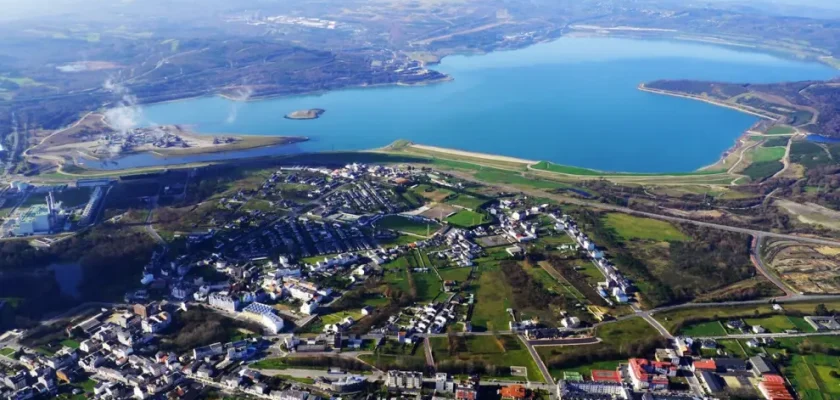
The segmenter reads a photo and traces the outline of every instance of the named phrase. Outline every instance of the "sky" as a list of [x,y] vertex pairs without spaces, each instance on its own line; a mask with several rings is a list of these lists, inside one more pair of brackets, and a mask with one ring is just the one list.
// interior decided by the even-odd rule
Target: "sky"
[[[249,3],[253,4],[266,3],[281,3],[291,0],[129,0],[0,0],[0,20],[16,20],[26,18],[49,16],[57,16],[68,13],[79,14],[100,14],[96,16],[107,16],[102,13],[109,13],[113,14],[129,8],[138,11],[157,13],[173,8],[172,5],[178,3],[189,6],[200,4],[204,8],[221,5],[235,6]],[[732,3],[757,6],[769,4],[776,4],[784,7],[785,11],[795,12],[798,7],[810,7],[836,10],[840,11],[840,0],[702,0],[708,3]]]

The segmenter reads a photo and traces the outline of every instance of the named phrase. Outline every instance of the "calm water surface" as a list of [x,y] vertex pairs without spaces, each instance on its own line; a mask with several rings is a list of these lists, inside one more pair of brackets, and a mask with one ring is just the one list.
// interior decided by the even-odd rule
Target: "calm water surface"
[[[754,120],[753,116],[699,102],[637,91],[638,83],[659,79],[695,79],[753,83],[832,78],[838,72],[821,64],[788,60],[768,55],[699,44],[602,38],[565,38],[523,49],[476,56],[452,56],[434,68],[454,76],[453,82],[421,87],[393,87],[345,90],[324,94],[239,103],[216,97],[145,106],[144,115],[147,124],[192,124],[202,133],[308,136],[311,142],[280,148],[160,159],[147,154],[128,156],[112,164],[88,166],[96,168],[120,168],[307,151],[369,149],[386,145],[398,139],[408,139],[419,143],[613,171],[651,172],[690,171],[714,162]],[[306,121],[284,120],[285,113],[306,108],[326,108],[322,119]]]

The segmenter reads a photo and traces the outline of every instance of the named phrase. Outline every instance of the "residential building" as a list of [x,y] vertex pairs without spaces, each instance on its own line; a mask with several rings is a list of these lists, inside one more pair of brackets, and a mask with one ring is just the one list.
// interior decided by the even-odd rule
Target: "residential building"
[[260,303],[254,302],[243,309],[243,313],[263,325],[264,328],[272,334],[276,334],[283,330],[284,324],[283,319],[274,313],[274,309],[270,306]]
[[765,357],[758,355],[760,356],[755,356],[749,359],[750,364],[753,372],[756,376],[760,377],[769,374],[778,374],[778,371],[771,361]]
[[221,310],[226,311],[233,313],[237,312],[239,307],[239,300],[232,297],[224,293],[213,293],[209,295],[208,299],[210,306]]
[[711,395],[715,395],[723,391],[725,386],[723,380],[716,373],[705,370],[702,370],[698,375],[699,380],[707,392]]
[[411,371],[402,371],[390,370],[386,377],[386,386],[390,389],[421,389],[423,380],[422,373]]
[[501,388],[499,393],[502,400],[520,400],[525,399],[529,395],[528,390],[524,386],[520,385],[509,385]]
[[629,360],[628,372],[635,389],[667,390],[669,381],[668,376],[676,376],[677,366],[667,362],[650,361],[645,359],[634,358]]
[[794,400],[794,398],[786,386],[784,378],[778,375],[768,374],[763,377],[762,382],[758,385],[760,393],[768,400]]

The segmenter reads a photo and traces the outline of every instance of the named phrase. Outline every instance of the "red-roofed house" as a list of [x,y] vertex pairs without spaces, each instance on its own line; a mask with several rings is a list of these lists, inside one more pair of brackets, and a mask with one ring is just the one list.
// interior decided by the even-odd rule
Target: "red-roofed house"
[[717,368],[715,361],[712,359],[705,360],[698,360],[693,362],[692,367],[693,372],[703,372],[701,371],[716,372]]
[[781,376],[773,374],[766,374],[763,376],[763,380],[759,385],[759,389],[764,397],[768,400],[794,400],[794,398],[786,387],[785,380]]
[[604,370],[591,370],[591,377],[592,381],[597,382],[620,383],[622,382],[621,376],[618,371]]
[[677,370],[677,366],[667,362],[650,361],[645,359],[634,358],[629,360],[628,370],[635,389],[639,390],[643,389],[658,390],[667,390],[668,386],[668,377],[676,376]]

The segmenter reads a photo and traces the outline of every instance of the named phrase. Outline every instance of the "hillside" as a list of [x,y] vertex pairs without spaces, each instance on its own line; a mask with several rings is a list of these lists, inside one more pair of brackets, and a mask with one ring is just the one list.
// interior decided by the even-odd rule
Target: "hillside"
[[810,81],[764,84],[743,84],[681,80],[661,80],[644,84],[644,89],[666,92],[715,102],[763,115],[780,123],[797,127],[804,131],[829,137],[840,137],[840,81]]

